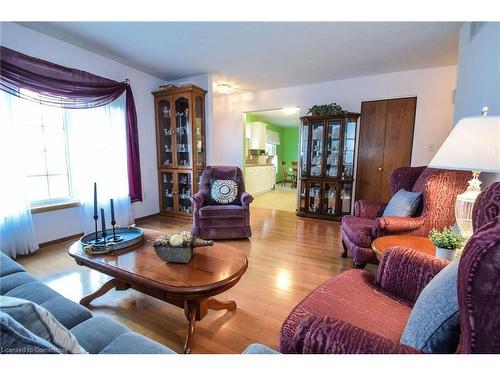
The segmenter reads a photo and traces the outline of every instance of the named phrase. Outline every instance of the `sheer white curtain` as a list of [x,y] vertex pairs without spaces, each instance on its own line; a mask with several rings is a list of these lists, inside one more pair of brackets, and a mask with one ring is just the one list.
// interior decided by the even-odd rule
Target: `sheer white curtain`
[[[93,183],[97,182],[98,204],[98,212],[100,217],[100,208],[104,208],[107,227],[111,228],[110,205],[109,199],[113,198],[117,225],[126,226],[134,222],[129,195],[127,171],[126,125],[125,97],[123,94],[120,98],[105,106],[89,109],[73,109],[64,111],[68,139],[70,166],[72,177],[73,194],[82,204],[81,210],[83,227],[82,229],[86,234],[94,231],[93,212]],[[99,231],[101,227],[99,222]]]
[[14,100],[21,100],[0,90],[0,250],[14,258],[18,255],[28,254],[38,249],[38,245],[32,219],[30,203],[27,196],[26,179],[25,174],[26,166],[30,161],[29,154],[21,127],[14,122],[13,113]]

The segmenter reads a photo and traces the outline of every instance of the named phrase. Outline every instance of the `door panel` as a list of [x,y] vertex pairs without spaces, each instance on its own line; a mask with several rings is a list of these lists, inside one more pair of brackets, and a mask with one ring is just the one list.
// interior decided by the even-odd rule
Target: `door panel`
[[360,134],[357,173],[356,200],[365,199],[379,201],[380,195],[381,171],[378,169],[383,167],[383,155],[385,131],[385,125],[387,109],[387,101],[375,101],[373,102],[363,102],[361,111]]
[[392,196],[389,183],[389,178],[393,171],[397,168],[405,166],[410,166],[411,160],[411,155],[414,127],[415,112],[416,106],[416,98],[406,98],[388,101],[386,124],[383,164],[380,193],[380,201],[387,202]]

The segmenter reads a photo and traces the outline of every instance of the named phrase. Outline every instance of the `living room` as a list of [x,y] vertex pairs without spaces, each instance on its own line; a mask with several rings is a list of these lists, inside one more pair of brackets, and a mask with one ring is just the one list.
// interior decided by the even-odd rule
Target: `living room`
[[[271,354],[261,364],[283,366],[282,354],[391,354],[444,353],[442,366],[452,363],[451,353],[498,353],[498,289],[483,285],[499,285],[500,226],[500,23],[475,13],[469,21],[416,19],[412,22],[384,22],[385,17],[365,20],[334,20],[324,22],[254,22],[260,18],[250,15],[249,22],[174,22],[145,17],[137,22],[88,22],[91,18],[42,22],[43,17],[18,14],[0,23],[1,46],[0,107],[0,157],[4,181],[0,202],[2,354],[39,353],[144,354]],[[333,365],[339,356],[326,356]],[[379,363],[391,366],[388,356]],[[270,169],[269,180],[262,172]]]

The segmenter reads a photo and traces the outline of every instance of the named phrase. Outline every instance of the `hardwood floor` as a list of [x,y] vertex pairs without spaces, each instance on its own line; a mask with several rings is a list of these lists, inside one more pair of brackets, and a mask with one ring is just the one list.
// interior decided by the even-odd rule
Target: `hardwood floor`
[[[253,207],[250,212],[253,235],[249,240],[230,240],[224,242],[237,248],[247,255],[249,263],[248,270],[237,285],[217,298],[224,300],[235,300],[238,306],[235,311],[211,311],[202,321],[198,322],[192,349],[192,353],[239,353],[251,343],[259,342],[277,349],[281,324],[295,305],[320,284],[332,276],[351,267],[351,259],[341,258],[340,223],[334,222],[301,218],[290,212]],[[112,291],[92,302],[89,308],[96,314],[106,314],[144,335],[181,353],[188,324],[181,309],[135,291],[123,291]],[[60,293],[74,301],[98,289],[109,277],[78,265],[66,254],[72,240],[43,248],[31,255],[17,259],[26,269]],[[157,216],[137,221],[138,226],[171,232],[189,229],[191,224],[187,221]]]

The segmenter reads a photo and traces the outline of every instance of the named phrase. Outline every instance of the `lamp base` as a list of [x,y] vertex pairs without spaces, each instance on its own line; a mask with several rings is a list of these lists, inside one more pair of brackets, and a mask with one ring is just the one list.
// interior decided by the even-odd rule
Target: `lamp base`
[[471,237],[473,232],[472,219],[472,212],[477,196],[482,192],[480,187],[481,183],[479,179],[480,171],[473,171],[473,178],[469,180],[467,189],[456,197],[455,211],[456,221],[461,235],[467,239]]

